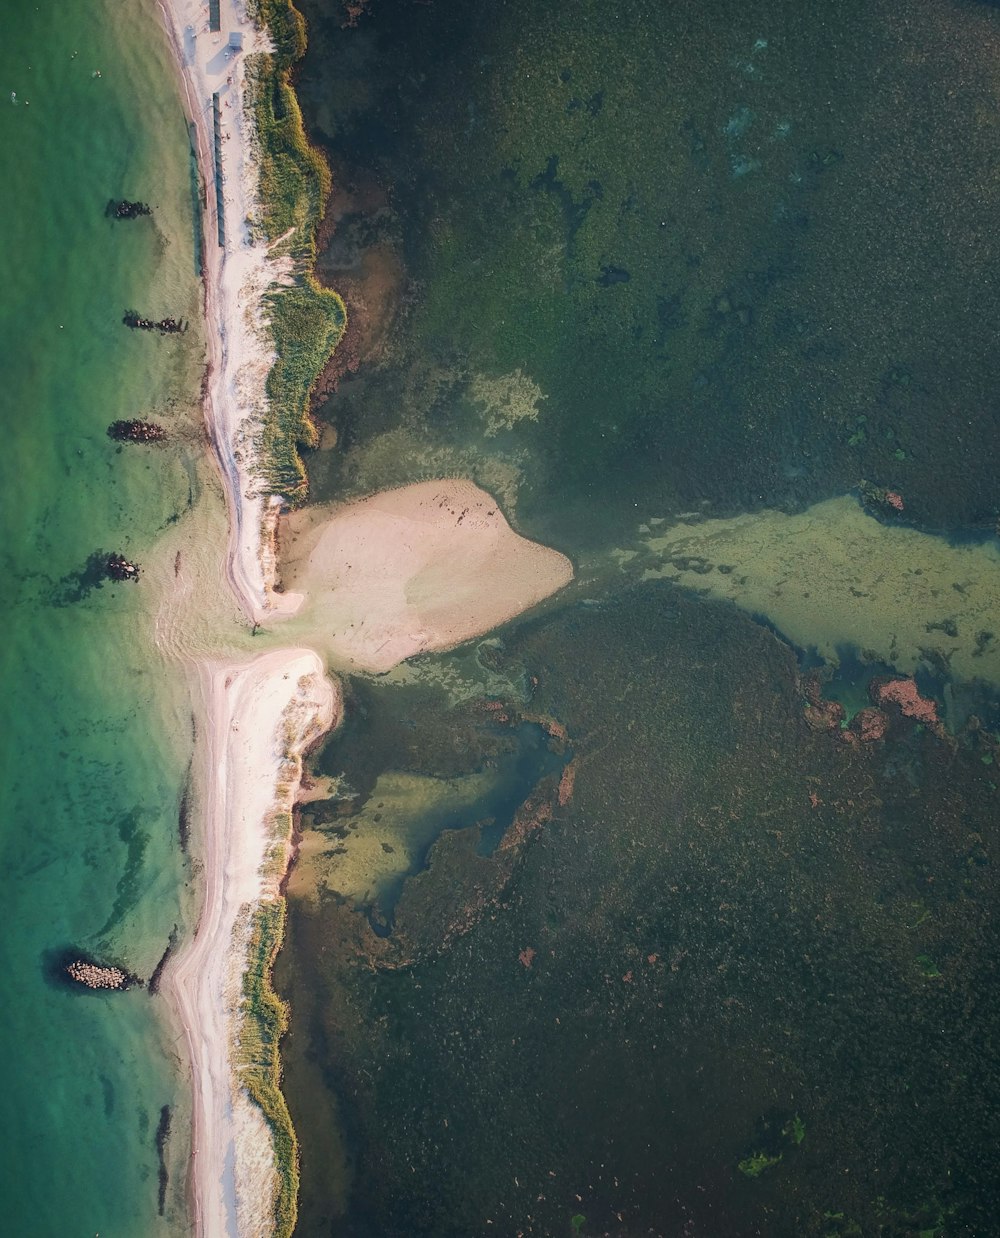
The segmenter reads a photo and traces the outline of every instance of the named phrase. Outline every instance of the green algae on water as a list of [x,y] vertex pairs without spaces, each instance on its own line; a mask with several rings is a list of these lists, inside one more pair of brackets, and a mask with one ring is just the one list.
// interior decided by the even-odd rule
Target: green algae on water
[[944,537],[878,521],[849,496],[829,500],[797,513],[772,511],[658,527],[638,535],[639,555],[624,561],[646,579],[666,578],[716,597],[732,599],[743,611],[763,615],[800,648],[815,648],[823,657],[836,664],[839,647],[854,646],[909,674],[936,653],[956,679],[982,679],[1000,688],[1000,644],[990,630],[1000,609],[1000,550],[993,539],[957,545]]
[[746,1177],[754,1179],[769,1169],[780,1163],[783,1158],[781,1154],[772,1156],[761,1150],[740,1161],[737,1166],[738,1171]]

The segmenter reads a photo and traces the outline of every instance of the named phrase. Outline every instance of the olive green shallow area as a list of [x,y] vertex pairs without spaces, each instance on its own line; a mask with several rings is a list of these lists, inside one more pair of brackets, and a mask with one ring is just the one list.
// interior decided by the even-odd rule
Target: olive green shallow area
[[921,667],[965,681],[980,679],[1000,689],[1000,549],[995,541],[959,545],[912,528],[888,526],[872,517],[852,498],[844,497],[820,503],[800,513],[767,512],[650,530],[640,535],[640,552],[625,551],[620,561],[646,579],[666,578],[713,597],[729,599],[745,611],[764,617],[797,647],[814,649],[833,665],[844,646],[865,651],[866,657],[910,674]]

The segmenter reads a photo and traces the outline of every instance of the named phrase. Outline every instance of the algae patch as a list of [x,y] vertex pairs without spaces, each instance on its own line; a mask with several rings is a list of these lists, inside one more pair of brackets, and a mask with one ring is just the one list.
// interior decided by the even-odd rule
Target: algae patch
[[817,504],[795,515],[772,510],[674,527],[641,536],[641,554],[629,562],[639,564],[643,579],[666,578],[709,595],[730,600],[749,613],[763,616],[797,646],[815,649],[831,662],[838,662],[838,648],[852,645],[908,674],[927,666],[958,679],[1000,684],[1000,644],[993,633],[1000,608],[1000,553],[995,542],[954,546],[945,539],[910,528],[884,525],[865,512],[852,497],[844,496]]
[[511,429],[523,421],[537,421],[540,402],[546,398],[538,384],[519,368],[510,373],[494,379],[481,374],[474,375],[469,386],[469,396],[482,409],[485,422],[485,433],[487,437],[492,437],[502,430]]

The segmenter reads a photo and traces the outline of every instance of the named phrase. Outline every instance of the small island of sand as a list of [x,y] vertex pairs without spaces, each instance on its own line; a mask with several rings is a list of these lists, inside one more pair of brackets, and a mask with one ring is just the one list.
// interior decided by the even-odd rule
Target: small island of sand
[[304,595],[299,620],[337,668],[382,672],[419,653],[447,649],[489,631],[549,597],[572,580],[573,566],[563,554],[517,535],[490,495],[467,480],[447,479],[410,485],[329,509],[308,509],[291,517],[283,548],[283,578],[293,596]]

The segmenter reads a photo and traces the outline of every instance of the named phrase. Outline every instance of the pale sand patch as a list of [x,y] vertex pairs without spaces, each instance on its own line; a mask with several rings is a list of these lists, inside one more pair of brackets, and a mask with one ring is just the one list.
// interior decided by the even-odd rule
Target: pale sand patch
[[274,1204],[279,1184],[275,1165],[270,1131],[261,1109],[249,1097],[245,1091],[237,1091],[233,1097],[233,1117],[234,1145],[238,1150],[235,1160],[236,1232],[240,1238],[271,1238],[274,1233]]
[[522,537],[513,531],[493,498],[467,480],[450,479],[413,484],[332,509],[329,519],[303,532],[293,548],[284,573],[287,585],[306,599],[297,625],[327,652],[333,665],[382,672],[419,653],[450,648],[493,629],[563,588],[573,577],[573,566],[564,555]]
[[304,751],[333,726],[340,710],[339,691],[329,679],[317,654],[308,648],[276,651],[243,663],[201,664],[199,671],[204,724],[200,759],[198,812],[203,823],[204,901],[197,933],[165,969],[162,990],[177,1010],[186,1038],[193,1076],[194,1150],[191,1190],[196,1233],[215,1236],[249,1233],[237,1218],[263,1196],[272,1199],[274,1167],[269,1136],[256,1120],[248,1119],[235,1085],[230,1049],[238,1029],[240,980],[246,961],[245,927],[250,909],[262,898],[275,896],[279,864],[261,867],[276,843],[275,819],[290,812],[300,782]]
[[1000,550],[995,539],[978,545],[953,545],[942,538],[905,527],[882,524],[866,513],[855,500],[847,496],[829,500],[792,516],[774,510],[664,529],[641,539],[644,552],[662,562],[646,566],[642,579],[666,577],[764,616],[797,646],[814,648],[836,663],[838,646],[853,645],[908,673],[927,663],[927,652],[947,660],[954,678],[1000,683]]

